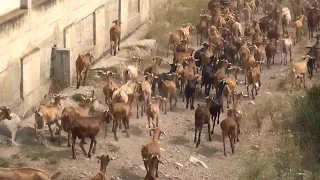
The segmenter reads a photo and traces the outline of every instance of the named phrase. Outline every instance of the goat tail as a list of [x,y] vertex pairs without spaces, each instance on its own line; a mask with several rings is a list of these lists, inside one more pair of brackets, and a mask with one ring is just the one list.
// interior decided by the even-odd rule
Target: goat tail
[[164,162],[159,159],[161,158],[157,155],[152,155],[150,159],[156,158],[161,164],[164,164]]
[[54,174],[49,178],[52,180],[57,179],[57,177],[61,175],[61,172],[58,172]]

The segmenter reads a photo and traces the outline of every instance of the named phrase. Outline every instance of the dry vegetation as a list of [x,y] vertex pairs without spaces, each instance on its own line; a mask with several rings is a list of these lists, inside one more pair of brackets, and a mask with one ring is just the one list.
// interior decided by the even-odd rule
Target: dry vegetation
[[166,47],[168,45],[169,35],[168,37],[169,32],[173,32],[183,24],[191,23],[194,27],[199,20],[199,14],[201,14],[201,9],[207,6],[208,0],[196,0],[198,1],[192,0],[176,0],[172,1],[169,1],[163,5],[158,8],[157,9],[154,14],[153,20],[150,26],[149,32],[147,33],[146,38],[156,39],[158,46],[162,47]]
[[262,127],[266,125],[269,120],[270,124],[267,136],[273,140],[270,141],[275,141],[275,147],[269,152],[254,151],[244,158],[244,170],[242,175],[242,179],[320,179],[320,173],[319,158],[320,152],[320,86],[314,86],[308,90],[304,95],[275,95],[267,101],[256,106],[256,107],[249,116],[252,121],[251,123],[260,131]]

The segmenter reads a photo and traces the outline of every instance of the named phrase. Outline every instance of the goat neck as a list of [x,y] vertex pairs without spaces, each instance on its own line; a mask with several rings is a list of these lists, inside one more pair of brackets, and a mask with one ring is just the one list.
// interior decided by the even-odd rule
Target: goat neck
[[160,129],[156,128],[158,129],[155,129],[154,133],[153,138],[152,140],[156,142],[158,142],[158,141],[160,137],[161,133]]
[[217,92],[216,97],[219,102],[222,102],[222,93],[224,88],[226,84],[226,81],[223,80],[219,83]]

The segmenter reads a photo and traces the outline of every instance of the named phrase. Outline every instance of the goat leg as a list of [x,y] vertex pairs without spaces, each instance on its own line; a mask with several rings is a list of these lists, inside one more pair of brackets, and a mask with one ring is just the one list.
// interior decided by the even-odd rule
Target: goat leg
[[[113,129],[114,133],[114,137],[116,141],[118,141],[117,132],[118,122],[119,124],[118,119],[115,123],[114,130]],[[121,123],[121,122],[120,121],[120,123]]]
[[224,132],[222,134],[223,143],[224,155],[227,156],[226,152],[225,143],[225,136],[226,136]]
[[[211,132],[212,135],[214,132],[214,130],[216,119],[217,116],[216,115],[213,121],[213,124]],[[213,120],[213,115],[212,118]]]
[[194,105],[195,93],[191,98],[190,107],[191,105],[190,109],[193,110],[194,109]]
[[[71,147],[70,141],[71,131],[70,129],[68,132],[68,147]],[[60,136],[61,136],[61,135],[60,134]]]
[[147,116],[148,123],[149,131],[149,135],[152,136],[152,134],[150,130],[151,129],[150,120],[150,116]]
[[76,159],[75,152],[75,148],[76,136],[72,134],[72,153],[73,159]]
[[54,141],[53,132],[52,131],[51,124],[49,125],[48,126],[50,133],[51,137],[51,141]]
[[189,103],[189,97],[186,97],[186,109],[188,109]]
[[128,131],[129,127],[129,119],[126,118],[124,122],[126,123],[124,123],[126,135],[128,137],[130,137],[130,135]]
[[252,99],[255,99],[254,93],[255,85],[254,83],[252,86],[251,92],[252,96]]
[[197,149],[201,141],[201,136],[202,128],[199,128],[198,139],[197,144],[196,142],[196,147]]
[[208,121],[208,129],[209,141],[212,141],[211,137],[210,128],[210,118]]
[[85,143],[84,142],[85,138],[82,138],[80,144],[79,145],[81,148],[85,156],[87,156],[87,153],[85,149],[84,150],[84,145]]
[[91,158],[91,153],[93,146],[93,138],[91,138],[90,148],[89,149],[88,154],[88,158]]
[[93,151],[92,149],[92,154],[95,154],[96,150],[96,146],[97,142],[95,138],[94,137],[93,143],[94,141]]
[[87,68],[84,73],[84,76],[82,86],[85,86],[85,83],[88,72],[88,68]]
[[197,127],[195,127],[195,132],[194,139],[194,143],[196,143],[197,130]]

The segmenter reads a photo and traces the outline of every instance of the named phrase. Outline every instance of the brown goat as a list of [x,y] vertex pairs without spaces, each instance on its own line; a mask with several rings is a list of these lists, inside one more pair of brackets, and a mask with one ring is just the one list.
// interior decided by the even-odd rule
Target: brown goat
[[[96,140],[96,136],[99,132],[100,131],[102,122],[104,121],[109,124],[111,118],[113,121],[114,119],[112,115],[109,111],[104,111],[102,115],[93,117],[75,117],[71,124],[72,142],[72,155],[73,159],[76,159],[75,150],[75,144],[77,136],[80,140],[81,138],[80,146],[85,156],[89,155],[87,156],[91,159],[91,151],[93,155],[95,153],[97,141]],[[89,151],[88,154],[84,148],[85,138],[90,138],[91,140]]]
[[121,122],[123,123],[127,137],[130,137],[128,130],[129,128],[129,119],[131,115],[132,103],[134,101],[135,97],[140,96],[137,94],[131,94],[133,95],[129,95],[129,98],[127,103],[113,103],[109,102],[107,103],[109,107],[110,111],[113,116],[114,119],[112,131],[114,133],[114,137],[116,141],[118,141],[117,132],[118,125],[121,130]]
[[[62,128],[61,127],[60,132],[63,128],[64,131],[68,133],[68,147],[71,147],[70,141],[71,131],[71,125],[75,117],[82,117],[89,116],[90,109],[97,98],[95,97],[94,96],[94,91],[93,89],[91,97],[87,97],[86,95],[82,94],[82,99],[83,99],[85,103],[83,107],[79,106],[79,107],[72,106],[68,106],[64,108],[61,114],[61,124]],[[61,145],[61,131],[59,134],[59,145]]]
[[115,20],[111,23],[115,23],[114,24],[110,29],[110,54],[111,56],[113,52],[113,55],[116,55],[117,45],[118,47],[118,51],[120,51],[120,43],[121,33],[121,29],[120,24],[122,24],[119,20]]
[[158,175],[158,169],[159,163],[163,163],[160,159],[161,156],[160,151],[160,146],[158,141],[160,137],[161,134],[165,135],[166,134],[157,127],[156,129],[153,123],[154,128],[149,130],[150,131],[154,131],[153,137],[151,141],[147,144],[146,145],[142,145],[141,153],[146,171],[147,171],[147,173],[144,179],[145,180],[155,180]]
[[[162,98],[162,97],[158,95],[155,97],[153,97],[151,98],[156,100],[155,104],[150,102],[147,108],[147,116],[149,128],[151,128],[150,123],[150,118],[151,118],[153,122],[155,118],[156,120],[156,127],[159,127],[159,121],[160,107],[165,100],[166,102],[166,98]],[[151,130],[150,132],[150,137],[151,135]]]
[[100,170],[96,175],[91,178],[91,180],[107,180],[106,169],[106,168],[108,165],[108,164],[111,160],[115,160],[115,158],[113,157],[108,156],[110,155],[101,155],[101,157],[97,157],[101,162],[100,166]]
[[[197,149],[199,145],[201,140],[201,135],[202,129],[204,124],[208,124],[208,127],[209,141],[212,141],[211,137],[210,128],[210,104],[213,99],[212,97],[206,97],[206,106],[205,106],[198,104],[198,106],[196,110],[195,111],[195,128],[194,143],[196,143],[196,145]],[[197,131],[199,131],[198,140],[197,139]]]
[[76,61],[76,68],[77,80],[77,84],[76,88],[78,89],[82,80],[82,86],[86,85],[85,84],[85,81],[89,70],[91,65],[92,58],[94,58],[96,57],[92,55],[90,51],[89,53],[83,54],[79,54]]
[[115,90],[119,89],[119,86],[112,80],[112,76],[117,73],[115,73],[110,71],[107,71],[107,78],[106,83],[107,83],[103,88],[103,92],[105,96],[105,103],[106,103],[110,100],[111,100],[113,93]]
[[[53,141],[53,135],[51,127],[52,124],[56,124],[58,126],[59,130],[58,130],[57,134],[61,131],[61,127],[58,121],[60,119],[61,113],[60,115],[61,100],[66,98],[67,97],[63,97],[59,94],[53,94],[52,96],[54,100],[55,101],[51,104],[43,105],[38,106],[35,111],[35,122],[34,126],[36,133],[37,134],[39,143],[43,144],[44,137],[44,128],[45,124],[47,125],[50,131],[51,138]],[[39,132],[38,134],[38,130],[42,130]]]
[[248,79],[248,84],[246,85],[247,89],[247,94],[249,97],[249,85],[252,85],[252,89],[251,91],[253,100],[255,97],[253,92],[254,88],[256,92],[256,95],[258,95],[258,90],[259,90],[261,86],[260,73],[260,66],[261,62],[254,62],[254,63],[253,67],[250,67],[250,71],[249,69],[247,77]]
[[240,129],[242,120],[243,118],[243,112],[241,107],[242,97],[244,96],[243,92],[237,92],[236,97],[236,101],[234,103],[235,115],[235,119],[237,126],[237,141],[239,142]]
[[237,127],[235,120],[236,115],[235,110],[236,109],[228,109],[227,112],[227,118],[224,119],[220,124],[220,125],[222,132],[223,146],[224,150],[224,154],[226,157],[225,142],[225,137],[228,136],[229,138],[232,151],[233,154],[234,152],[235,147],[236,131],[236,125]]
[[168,57],[169,53],[170,45],[173,45],[173,50],[175,50],[178,43],[183,39],[184,39],[185,36],[183,31],[182,28],[180,28],[175,31],[177,32],[171,33],[170,31],[169,35],[169,39],[168,46],[167,55]]
[[0,168],[0,179],[5,180],[52,180],[57,179],[61,172],[58,172],[54,174],[49,177],[45,174],[43,170],[39,169],[31,168]]
[[[176,107],[177,101],[176,89],[176,85],[178,80],[178,74],[176,73],[172,73],[172,81],[168,80],[162,80],[162,83],[161,94],[163,98],[169,99],[170,106],[170,110],[172,110],[172,99],[175,99],[175,102],[174,107]],[[166,110],[167,105],[166,101],[164,104],[165,108],[165,114],[167,114],[167,110]]]
[[307,68],[307,64],[309,61],[309,60],[313,58],[308,55],[304,56],[301,56],[305,59],[303,61],[299,62],[294,62],[292,66],[292,72],[291,70],[293,77],[292,82],[290,90],[290,94],[291,93],[296,79],[299,78],[301,78],[302,83],[303,81],[304,88],[306,87],[305,83],[305,79]]

